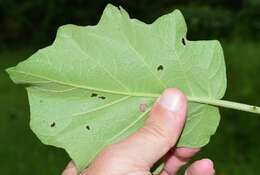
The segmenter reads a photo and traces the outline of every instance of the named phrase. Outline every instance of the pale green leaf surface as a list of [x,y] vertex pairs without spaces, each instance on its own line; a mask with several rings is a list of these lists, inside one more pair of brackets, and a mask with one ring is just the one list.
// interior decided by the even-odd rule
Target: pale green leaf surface
[[[130,19],[126,11],[117,8],[109,4],[105,10],[98,25],[84,27],[72,25],[66,25],[59,28],[55,42],[50,46],[38,51],[28,59],[14,67],[7,70],[14,82],[26,84],[30,103],[31,120],[30,126],[43,143],[63,148],[67,151],[80,170],[87,166],[90,162],[106,145],[114,143],[126,137],[142,126],[156,97],[166,88],[177,87],[191,97],[206,97],[214,99],[219,99],[223,97],[226,87],[226,78],[224,58],[221,46],[218,41],[189,41],[185,39],[187,28],[182,14],[177,10],[161,17],[151,24],[146,24],[135,19]],[[194,147],[201,147],[209,142],[210,136],[214,134],[220,119],[218,108],[196,103],[189,103],[187,122],[177,146]],[[145,112],[139,110],[141,104],[147,104]],[[163,70],[158,70],[159,65],[163,66]],[[186,44],[182,43],[183,38]]]

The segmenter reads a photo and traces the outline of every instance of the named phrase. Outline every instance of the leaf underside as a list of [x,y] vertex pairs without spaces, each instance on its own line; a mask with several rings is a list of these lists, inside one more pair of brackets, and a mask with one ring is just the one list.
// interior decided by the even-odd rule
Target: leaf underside
[[[186,23],[180,11],[176,10],[159,18],[151,24],[146,24],[138,20],[129,18],[127,11],[108,4],[97,26],[86,26],[66,25],[59,28],[56,39],[52,45],[38,51],[25,61],[20,63],[16,66],[7,70],[14,83],[26,84],[29,98],[31,117],[30,126],[43,143],[65,149],[74,161],[80,170],[86,167],[105,146],[116,142],[128,136],[142,126],[156,97],[166,88],[173,87],[179,88],[187,95],[193,97],[207,97],[215,99],[219,99],[223,97],[226,87],[226,78],[224,57],[221,46],[218,41],[189,41],[185,38],[187,30]],[[200,147],[205,145],[209,142],[210,136],[214,134],[220,119],[218,108],[196,103],[189,103],[187,121],[177,147]]]

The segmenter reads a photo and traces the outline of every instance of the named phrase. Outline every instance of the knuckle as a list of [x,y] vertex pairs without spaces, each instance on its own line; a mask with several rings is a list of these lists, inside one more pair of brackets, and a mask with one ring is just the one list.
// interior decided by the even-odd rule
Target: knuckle
[[143,128],[143,132],[148,135],[148,138],[149,136],[151,140],[152,139],[156,142],[160,142],[160,144],[161,144],[163,148],[168,149],[170,149],[172,147],[171,138],[169,138],[169,135],[166,130],[154,122],[150,122],[146,124]]

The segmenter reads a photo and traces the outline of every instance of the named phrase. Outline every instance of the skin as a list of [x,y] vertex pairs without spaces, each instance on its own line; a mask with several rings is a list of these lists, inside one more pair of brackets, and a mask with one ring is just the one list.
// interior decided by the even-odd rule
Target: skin
[[[186,118],[187,104],[187,98],[180,90],[173,88],[165,90],[155,103],[143,128],[140,129],[135,133],[126,139],[118,143],[109,146],[100,153],[88,168],[83,171],[80,175],[151,175],[150,169],[157,161],[163,157],[165,164],[163,169],[159,175],[176,175],[179,169],[189,161],[200,149],[184,148],[175,148],[176,144],[184,126]],[[195,162],[188,167],[184,175],[214,175],[215,171],[212,161],[208,159],[202,159]],[[73,162],[70,162],[61,175],[76,175],[77,171]]]

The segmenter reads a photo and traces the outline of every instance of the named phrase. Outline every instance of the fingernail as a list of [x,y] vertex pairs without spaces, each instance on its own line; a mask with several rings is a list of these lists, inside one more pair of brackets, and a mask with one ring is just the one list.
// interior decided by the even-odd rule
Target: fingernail
[[180,113],[179,112],[184,110],[182,109],[186,107],[186,98],[185,96],[180,90],[176,89],[166,89],[160,97],[159,96],[158,102],[161,106],[172,112],[176,113]]

